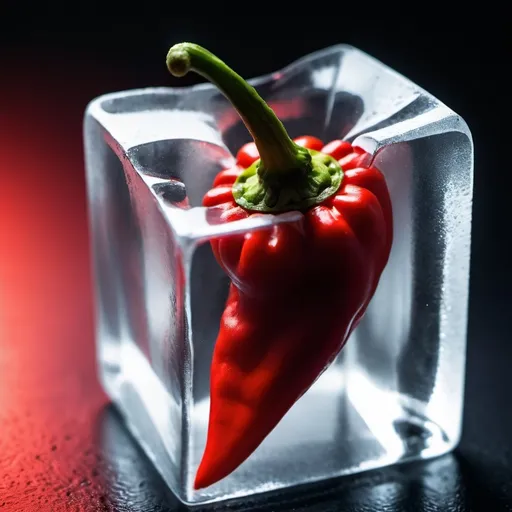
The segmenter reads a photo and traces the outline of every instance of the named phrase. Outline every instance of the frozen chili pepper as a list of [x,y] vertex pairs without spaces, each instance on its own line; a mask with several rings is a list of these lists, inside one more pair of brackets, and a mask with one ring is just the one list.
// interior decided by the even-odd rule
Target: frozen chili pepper
[[231,102],[254,139],[239,150],[236,165],[219,173],[203,201],[204,206],[220,209],[222,222],[230,222],[253,215],[298,211],[303,213],[301,223],[279,223],[268,229],[211,240],[216,259],[231,279],[229,294],[221,320],[211,365],[210,408],[206,447],[195,478],[195,489],[211,486],[231,473],[250,456],[296,402],[313,384],[338,354],[366,310],[389,258],[393,235],[391,201],[383,174],[376,167],[362,167],[368,155],[348,142],[335,139],[327,144],[310,135],[291,140],[281,122],[254,89],[217,57],[198,45],[183,42],[172,47],[167,55],[167,67],[176,77],[194,71],[214,83]]

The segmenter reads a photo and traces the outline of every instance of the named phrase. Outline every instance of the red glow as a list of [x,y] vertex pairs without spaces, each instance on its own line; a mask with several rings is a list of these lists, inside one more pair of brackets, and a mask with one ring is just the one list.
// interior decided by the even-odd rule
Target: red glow
[[37,76],[37,82],[13,68],[2,83],[0,90],[3,111],[0,117],[0,446],[0,504],[2,510],[56,512],[67,510],[100,510],[108,501],[102,489],[100,456],[96,444],[95,433],[98,414],[107,401],[96,378],[82,143],[82,116],[87,101],[98,93],[80,77],[72,79],[45,62],[46,72]]

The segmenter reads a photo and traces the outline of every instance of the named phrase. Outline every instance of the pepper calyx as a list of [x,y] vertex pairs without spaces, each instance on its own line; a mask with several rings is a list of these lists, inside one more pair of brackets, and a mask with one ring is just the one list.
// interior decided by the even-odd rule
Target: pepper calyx
[[297,162],[299,166],[277,172],[267,170],[264,163],[260,158],[241,173],[235,182],[232,190],[234,199],[238,205],[247,210],[265,213],[279,213],[296,210],[302,211],[321,203],[336,193],[340,186],[343,178],[343,172],[338,162],[330,156],[317,151],[298,147]]

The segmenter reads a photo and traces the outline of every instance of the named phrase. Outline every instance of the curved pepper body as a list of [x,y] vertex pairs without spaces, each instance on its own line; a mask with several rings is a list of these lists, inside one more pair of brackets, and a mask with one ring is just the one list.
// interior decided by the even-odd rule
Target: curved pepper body
[[[211,370],[210,415],[206,448],[195,481],[195,488],[207,487],[228,475],[249,457],[295,403],[311,386],[335,358],[362,317],[374,293],[389,256],[393,238],[391,201],[383,175],[377,168],[361,166],[368,155],[344,141],[334,141],[324,146],[318,139],[307,136],[294,140],[297,144],[329,154],[339,161],[344,173],[342,184],[336,194],[304,212],[301,223],[275,225],[269,229],[212,240],[211,245],[216,258],[232,281],[214,352]],[[221,221],[229,222],[255,214],[242,209],[233,199],[232,186],[239,174],[259,156],[252,143],[239,150],[236,167],[219,172],[202,205],[222,209]]]

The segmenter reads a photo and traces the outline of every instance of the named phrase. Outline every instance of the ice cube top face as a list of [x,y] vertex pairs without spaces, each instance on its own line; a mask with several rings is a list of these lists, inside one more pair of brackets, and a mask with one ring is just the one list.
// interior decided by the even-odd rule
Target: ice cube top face
[[308,134],[324,140],[345,139],[365,149],[386,178],[392,202],[394,239],[390,258],[363,319],[334,363],[295,405],[247,461],[222,481],[196,492],[191,485],[206,443],[209,403],[210,363],[230,282],[212,255],[209,239],[263,228],[282,222],[300,222],[301,214],[263,215],[229,223],[219,223],[218,214],[200,205],[217,172],[233,164],[236,151],[251,138],[239,117],[223,95],[213,86],[147,89],[108,94],[90,103],[85,118],[86,166],[94,268],[98,361],[103,385],[152,462],[180,500],[192,505],[251,495],[448,452],[457,444],[461,429],[464,384],[474,145],[464,120],[431,95],[359,50],[341,45],[307,56],[282,70],[251,82],[279,117],[292,137]]

